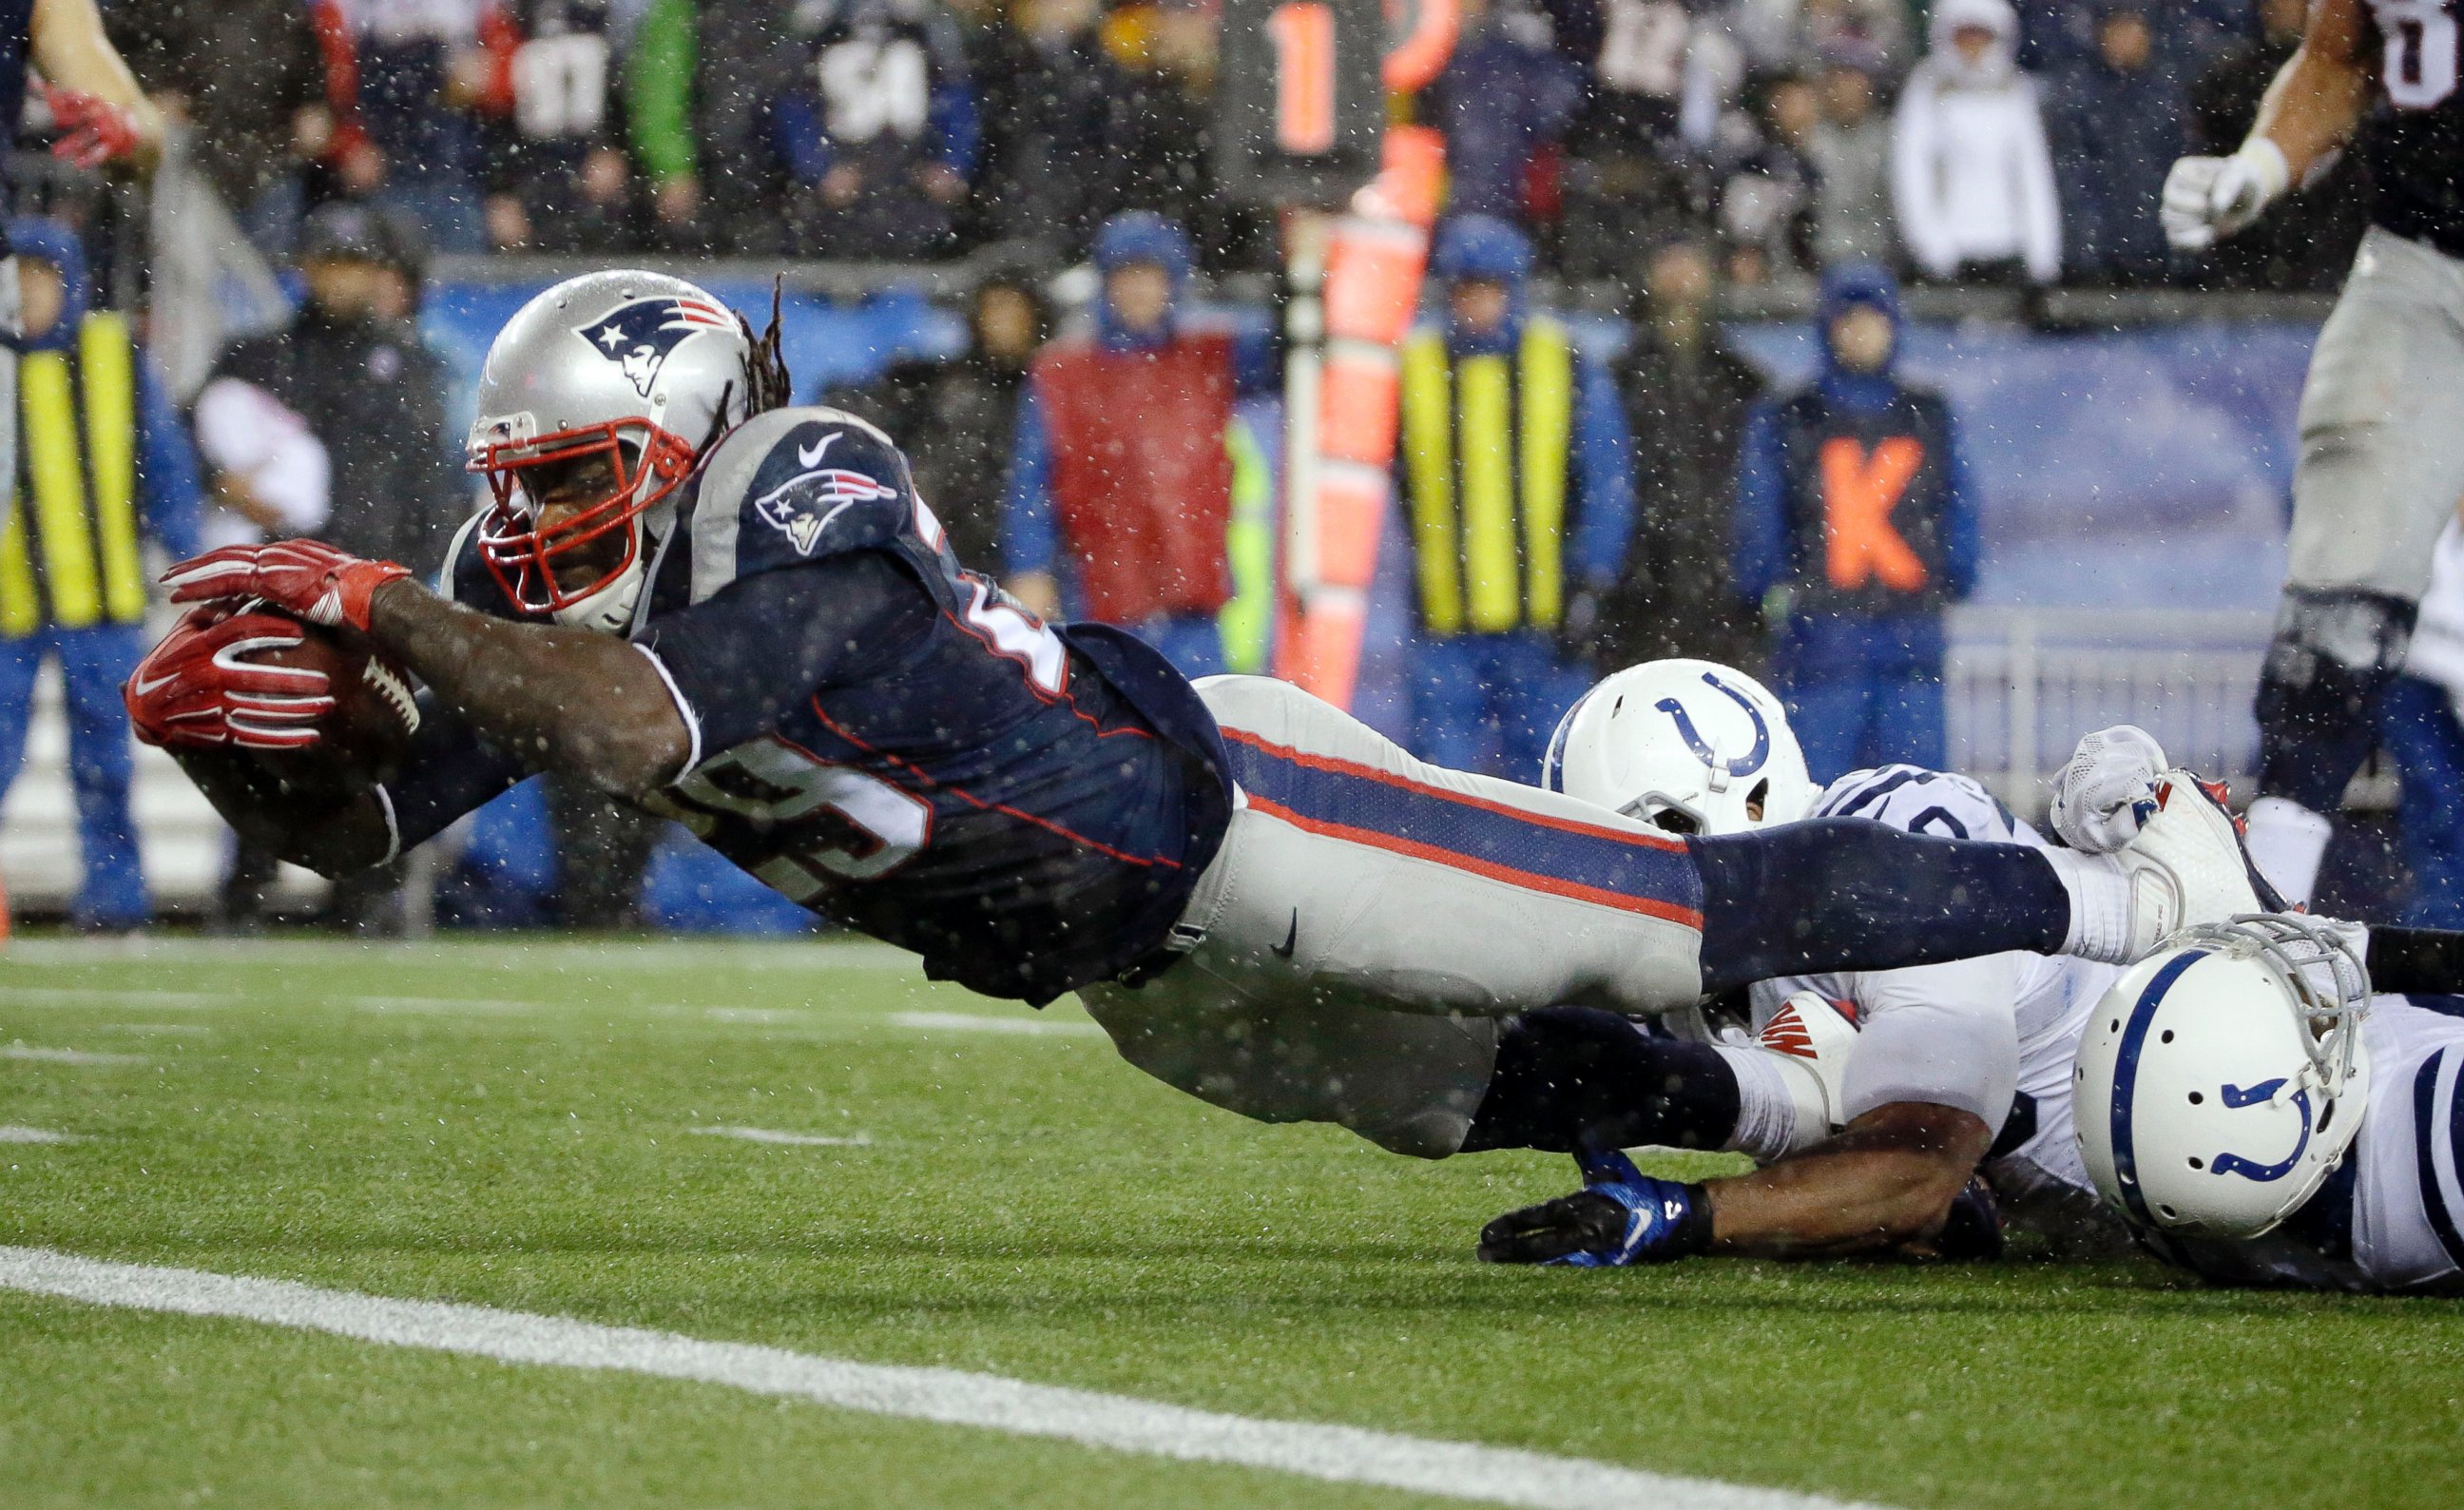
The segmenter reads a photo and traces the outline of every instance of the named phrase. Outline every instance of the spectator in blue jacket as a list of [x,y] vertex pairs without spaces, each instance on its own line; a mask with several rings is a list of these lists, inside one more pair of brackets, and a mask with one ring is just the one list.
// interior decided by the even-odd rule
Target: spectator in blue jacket
[[195,553],[200,511],[199,470],[186,427],[120,312],[91,310],[84,255],[75,232],[56,220],[18,219],[7,228],[24,283],[18,412],[20,471],[0,516],[0,798],[20,767],[37,673],[46,657],[59,660],[65,691],[71,771],[84,870],[72,919],[81,927],[111,932],[142,927],[151,909],[129,803],[134,753],[120,687],[142,657],[148,593],[141,542],[151,540],[173,561]]
[[2160,283],[2168,274],[2171,257],[2158,218],[2152,211],[2172,161],[2183,149],[2189,96],[2183,78],[2161,48],[2145,0],[2098,0],[2094,50],[2088,57],[2056,75],[2048,86],[2048,123],[2072,276],[2076,280],[2133,284]]
[[1526,306],[1532,248],[1519,229],[1500,219],[1471,214],[1442,226],[1430,263],[1436,309],[1402,347],[1397,479],[1413,548],[1419,622],[1409,673],[1419,754],[1441,766],[1536,780],[1551,728],[1592,679],[1601,602],[1618,582],[1633,528],[1634,484],[1628,423],[1616,380],[1606,363],[1576,347],[1560,321]]
[[1739,468],[1733,578],[1745,605],[1760,609],[1776,634],[1770,665],[1817,781],[1830,781],[1855,768],[1899,762],[1938,768],[1946,763],[1942,680],[1946,610],[1973,589],[1980,538],[1967,471],[1949,409],[1942,397],[1896,375],[1903,325],[1896,281],[1878,264],[1842,264],[1826,274],[1817,322],[1823,356],[1815,380],[1788,396],[1758,402],[1749,417]]
[[1494,0],[1484,13],[1482,0],[1464,5],[1466,33],[1435,87],[1436,108],[1432,120],[1446,141],[1450,211],[1522,221],[1529,176],[1535,157],[1563,139],[1586,95],[1581,68],[1552,46],[1552,26],[1547,15],[1518,0]]

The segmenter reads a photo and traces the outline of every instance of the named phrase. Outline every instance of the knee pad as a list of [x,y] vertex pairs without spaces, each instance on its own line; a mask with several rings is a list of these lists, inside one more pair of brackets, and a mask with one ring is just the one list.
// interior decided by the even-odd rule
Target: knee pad
[[2261,733],[2260,794],[2289,799],[2316,811],[2332,812],[2340,803],[2345,786],[2377,743],[2376,704],[2385,688],[2400,674],[2417,613],[2417,605],[2388,595],[2349,589],[2287,588],[2263,667],[2255,709]]

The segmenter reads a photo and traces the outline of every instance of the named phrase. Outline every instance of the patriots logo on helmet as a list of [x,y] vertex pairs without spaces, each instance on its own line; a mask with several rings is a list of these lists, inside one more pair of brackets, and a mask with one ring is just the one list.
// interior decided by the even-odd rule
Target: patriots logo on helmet
[[661,296],[634,300],[573,330],[605,360],[617,364],[643,398],[649,398],[661,368],[677,345],[698,331],[734,329],[736,317],[720,305],[701,299]]
[[800,449],[798,459],[813,469],[802,472],[755,500],[754,508],[760,519],[786,537],[801,556],[811,556],[824,531],[840,514],[856,503],[899,498],[899,490],[868,475],[846,468],[813,466],[841,433],[833,433],[816,446]]

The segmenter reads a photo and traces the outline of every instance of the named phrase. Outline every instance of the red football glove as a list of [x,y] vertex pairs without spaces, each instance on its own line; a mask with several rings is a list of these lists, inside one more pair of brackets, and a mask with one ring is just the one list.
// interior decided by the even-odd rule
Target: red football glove
[[111,161],[134,156],[141,140],[134,115],[125,108],[95,95],[62,88],[45,81],[45,99],[54,122],[62,134],[51,146],[52,154],[85,169],[95,169]]
[[372,594],[385,583],[412,576],[407,568],[393,563],[363,560],[313,540],[292,540],[258,545],[231,545],[177,565],[162,576],[175,603],[257,598],[311,623],[368,633]]
[[316,722],[337,706],[325,674],[313,670],[254,664],[242,658],[257,651],[297,647],[305,639],[297,623],[273,614],[209,608],[191,611],[141,661],[122,692],[138,739],[148,744],[172,748],[231,745],[262,750],[295,750],[316,745],[321,737]]

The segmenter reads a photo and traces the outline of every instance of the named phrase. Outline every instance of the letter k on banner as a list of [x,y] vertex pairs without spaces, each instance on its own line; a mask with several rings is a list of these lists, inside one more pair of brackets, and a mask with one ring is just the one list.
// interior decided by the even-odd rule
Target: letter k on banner
[[1928,581],[1925,566],[1891,523],[1891,514],[1904,495],[1925,455],[1922,443],[1909,436],[1893,436],[1881,440],[1869,455],[1854,438],[1836,437],[1824,442],[1819,456],[1825,520],[1827,581],[1843,590],[1860,588],[1877,576],[1890,589],[1913,593]]

